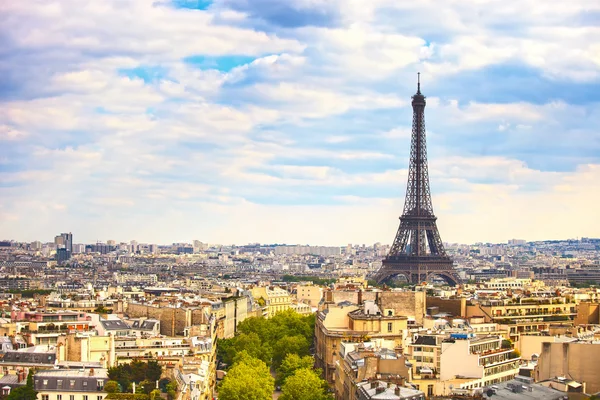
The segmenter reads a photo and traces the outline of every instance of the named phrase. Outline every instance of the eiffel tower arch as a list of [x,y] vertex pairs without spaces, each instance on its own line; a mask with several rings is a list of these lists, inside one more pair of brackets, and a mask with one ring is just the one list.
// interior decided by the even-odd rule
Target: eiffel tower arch
[[425,97],[420,90],[420,74],[416,94],[412,96],[413,117],[412,124],[411,146],[407,188],[404,207],[399,226],[394,242],[379,271],[373,277],[379,284],[397,275],[404,276],[409,283],[417,284],[429,280],[434,276],[439,276],[452,286],[460,283],[460,279],[453,267],[453,261],[446,253],[437,226],[432,204],[430,189],[427,158],[425,121],[424,112],[426,102]]

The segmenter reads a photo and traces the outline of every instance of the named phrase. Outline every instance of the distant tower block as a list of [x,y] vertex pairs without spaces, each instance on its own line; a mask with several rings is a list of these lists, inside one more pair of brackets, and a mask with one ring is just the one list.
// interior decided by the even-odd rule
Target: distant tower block
[[395,276],[401,275],[405,276],[408,282],[415,284],[430,280],[432,276],[438,276],[453,286],[461,282],[453,267],[453,261],[446,253],[437,227],[431,199],[428,171],[424,109],[426,104],[425,97],[420,90],[420,76],[419,74],[417,92],[412,98],[413,115],[410,160],[407,189],[403,213],[400,219],[400,225],[393,244],[379,271],[375,275],[375,281],[381,283]]

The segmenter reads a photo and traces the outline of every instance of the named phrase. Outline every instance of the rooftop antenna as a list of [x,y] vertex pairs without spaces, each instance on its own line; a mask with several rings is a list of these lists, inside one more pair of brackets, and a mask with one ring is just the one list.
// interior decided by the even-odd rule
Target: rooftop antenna
[[421,94],[420,89],[420,72],[417,73],[418,77],[418,87],[417,94]]

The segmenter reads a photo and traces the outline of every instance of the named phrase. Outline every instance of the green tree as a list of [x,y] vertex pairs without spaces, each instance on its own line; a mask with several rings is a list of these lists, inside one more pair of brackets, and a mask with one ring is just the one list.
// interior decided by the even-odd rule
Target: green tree
[[285,336],[277,341],[274,347],[273,352],[273,363],[276,368],[280,365],[284,358],[289,354],[296,354],[302,357],[308,355],[310,350],[310,345],[306,338],[300,335],[294,336]]
[[106,382],[104,386],[104,391],[108,393],[119,393],[121,390],[120,386],[118,382],[114,380],[110,380]]
[[[277,370],[276,380],[276,384],[279,386],[283,385],[285,381],[289,376],[293,375],[296,370],[304,368],[311,369],[314,364],[314,358],[310,356],[299,357],[301,356],[292,353],[286,355],[286,356],[280,365]],[[316,370],[317,375],[321,374],[320,370]]]
[[144,393],[149,395],[154,389],[155,388],[155,384],[152,382],[146,379],[146,380],[141,381],[139,385],[140,391]]
[[238,360],[229,370],[219,387],[219,398],[223,400],[271,400],[274,387],[274,380],[270,373],[266,364],[259,359],[251,357],[246,353],[241,353]]
[[150,400],[157,400],[161,399],[161,394],[160,390],[156,389],[155,389],[150,392]]
[[158,362],[153,360],[152,361],[148,361],[147,366],[146,372],[145,374],[147,379],[153,382],[154,382],[160,379],[162,374],[162,368]]
[[333,398],[327,391],[327,383],[316,374],[313,370],[307,368],[303,368],[295,371],[293,375],[287,378],[282,388],[282,394],[279,400],[333,400]]
[[263,361],[269,364],[272,356],[272,351],[269,345],[263,342],[257,333],[253,332],[242,333],[229,340],[225,340],[219,343],[219,346],[223,348],[220,357],[222,361],[231,366],[236,360],[238,353],[245,350],[250,355]]
[[22,386],[15,388],[11,390],[9,396],[8,394],[7,400],[36,400],[38,392],[32,388],[26,385],[27,386]]
[[33,381],[33,377],[34,373],[33,369],[30,369],[25,386],[18,387],[11,390],[10,394],[8,395],[7,400],[37,400],[37,396],[38,392],[34,390]]
[[177,391],[178,387],[176,382],[174,381],[172,381],[168,383],[165,388],[169,400],[173,400],[175,399],[177,395]]
[[159,380],[162,373],[162,368],[156,361],[142,362],[144,361],[135,360],[128,364],[123,364],[116,367],[109,368],[108,373],[109,379],[117,381],[121,387],[122,392],[131,392],[132,388],[132,382],[138,384],[143,381],[146,380],[153,383],[157,380]]

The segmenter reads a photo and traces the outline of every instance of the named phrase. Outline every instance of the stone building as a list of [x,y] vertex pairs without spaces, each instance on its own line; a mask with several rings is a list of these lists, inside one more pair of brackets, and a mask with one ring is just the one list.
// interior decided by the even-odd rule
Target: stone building
[[598,368],[598,360],[600,360],[600,344],[589,342],[570,342],[556,343],[544,342],[542,346],[535,372],[536,381],[542,381],[557,377],[568,377],[573,380],[586,384],[586,393],[595,393],[600,391],[600,368]]
[[358,400],[362,382],[378,380],[393,383],[401,388],[404,383],[411,380],[411,370],[408,365],[400,347],[395,347],[394,342],[381,339],[376,339],[369,342],[359,343],[343,342],[340,346],[340,359],[336,363],[335,395],[337,400]]
[[347,303],[341,303],[337,305],[329,305],[328,308],[318,313],[315,327],[316,367],[323,369],[324,377],[332,386],[335,382],[335,364],[339,359],[339,347],[342,342],[363,342],[372,339],[380,338],[393,341],[395,346],[401,346],[408,333],[407,326],[407,317],[402,315],[396,315],[394,309],[386,309],[382,312],[378,305],[371,301],[367,301],[360,306]]

